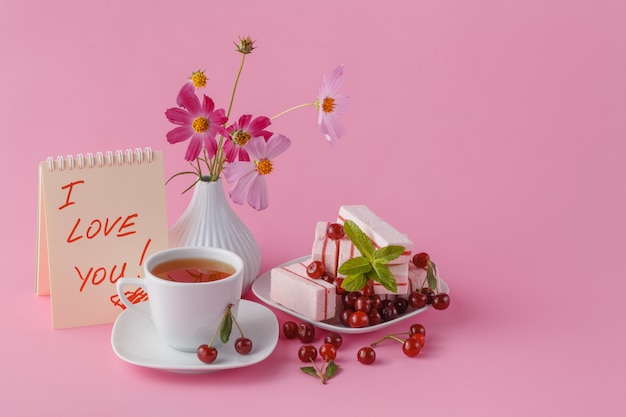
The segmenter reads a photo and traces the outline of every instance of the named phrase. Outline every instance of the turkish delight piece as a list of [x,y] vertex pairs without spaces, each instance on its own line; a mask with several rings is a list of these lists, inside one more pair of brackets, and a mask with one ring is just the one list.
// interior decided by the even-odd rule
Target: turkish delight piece
[[316,224],[315,235],[311,256],[312,260],[317,261],[321,261],[324,265],[326,272],[338,277],[344,276],[336,271],[346,260],[362,255],[347,236],[337,240],[328,238],[326,234],[326,229],[331,222],[323,222],[321,221]]
[[407,235],[400,232],[388,223],[379,217],[367,207],[363,205],[345,205],[340,207],[338,218],[338,223],[343,223],[348,219],[354,222],[372,241],[376,248],[392,245],[402,246],[405,250],[401,256],[390,262],[390,264],[399,264],[408,262],[411,258],[412,242]]
[[270,287],[270,297],[276,302],[287,308],[312,320],[321,321],[329,319],[335,316],[336,308],[336,293],[334,285],[320,279],[313,279],[309,278],[306,272],[306,268],[310,261],[306,261],[280,267],[273,268],[271,272]]
[[408,267],[408,281],[409,287],[408,291],[410,292],[415,291],[419,291],[423,285],[427,286],[426,282],[427,270],[423,268],[416,267],[412,262],[409,262]]

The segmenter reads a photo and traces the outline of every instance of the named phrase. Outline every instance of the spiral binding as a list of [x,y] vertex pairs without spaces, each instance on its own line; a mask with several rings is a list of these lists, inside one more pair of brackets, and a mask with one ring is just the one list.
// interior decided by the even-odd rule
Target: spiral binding
[[68,155],[64,157],[61,155],[54,158],[50,156],[47,160],[49,171],[59,171],[90,168],[107,166],[111,167],[115,165],[119,166],[136,164],[149,163],[153,161],[153,150],[149,147],[142,149],[137,147],[134,151],[131,149],[122,150],[101,152],[96,152],[95,157],[92,153],[72,155]]

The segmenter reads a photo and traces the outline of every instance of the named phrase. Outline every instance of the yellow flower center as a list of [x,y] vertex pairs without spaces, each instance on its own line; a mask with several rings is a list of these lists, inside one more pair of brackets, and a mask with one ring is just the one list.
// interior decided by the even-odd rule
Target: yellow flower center
[[332,113],[335,107],[335,102],[334,98],[330,97],[325,97],[322,103],[322,110],[326,113]]
[[256,163],[258,172],[263,175],[267,175],[273,171],[273,166],[271,161],[267,159],[262,159],[264,160],[256,161]]
[[207,79],[203,71],[192,72],[191,80],[195,87],[198,88],[204,87],[206,85]]
[[241,130],[237,130],[230,135],[232,139],[235,144],[241,147],[247,144],[251,137],[249,133]]
[[209,127],[209,122],[206,118],[202,117],[198,117],[193,121],[192,126],[195,131],[199,133],[207,131]]

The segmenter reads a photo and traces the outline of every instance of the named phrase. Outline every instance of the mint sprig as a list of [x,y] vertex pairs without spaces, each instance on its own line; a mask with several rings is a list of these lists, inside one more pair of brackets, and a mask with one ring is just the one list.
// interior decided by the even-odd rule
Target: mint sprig
[[403,246],[391,245],[376,249],[368,236],[359,228],[357,224],[350,220],[346,220],[343,225],[345,233],[360,252],[361,256],[352,258],[344,262],[338,269],[338,273],[346,276],[343,281],[341,287],[347,291],[358,291],[365,287],[370,279],[379,283],[390,292],[397,293],[397,283],[386,264],[403,254],[405,248]]

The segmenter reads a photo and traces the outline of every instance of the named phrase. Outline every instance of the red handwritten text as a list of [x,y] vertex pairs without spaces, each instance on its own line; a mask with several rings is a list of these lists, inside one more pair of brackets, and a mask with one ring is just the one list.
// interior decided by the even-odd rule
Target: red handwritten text
[[99,219],[93,219],[89,224],[84,232],[78,231],[82,219],[78,218],[67,239],[68,244],[83,238],[92,239],[101,234],[102,233],[105,237],[111,235],[113,232],[113,236],[120,237],[131,235],[136,233],[136,230],[132,228],[136,223],[132,220],[139,216],[136,212],[125,217],[119,216],[116,219],[112,220],[107,217],[103,221]]
[[68,184],[61,187],[62,191],[63,190],[67,189],[68,190],[65,203],[57,209],[61,210],[67,207],[76,203],[76,202],[70,200],[72,191],[74,186],[80,184],[84,184],[85,182],[84,180],[80,180],[78,181],[72,182]]

